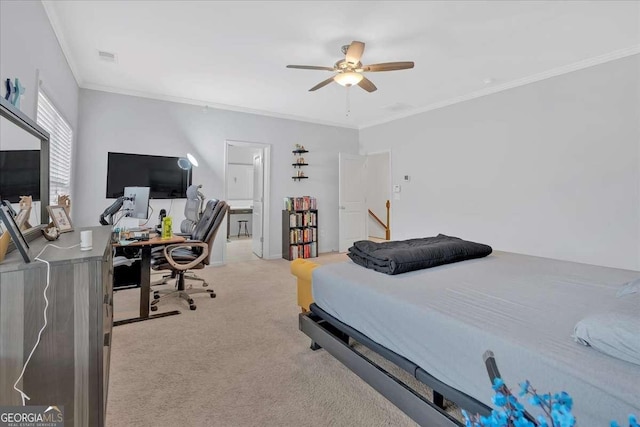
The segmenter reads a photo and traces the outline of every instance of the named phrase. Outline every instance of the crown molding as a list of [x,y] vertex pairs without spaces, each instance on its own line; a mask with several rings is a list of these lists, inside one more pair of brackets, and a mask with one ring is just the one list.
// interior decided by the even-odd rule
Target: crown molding
[[640,53],[640,45],[636,45],[631,47],[618,50],[602,55],[577,62],[526,77],[490,87],[477,91],[435,103],[409,111],[397,114],[361,125],[358,129],[364,129],[430,111],[456,104],[510,89],[569,73]]
[[137,97],[198,106],[210,108],[257,115],[289,120],[305,122],[328,126],[352,129],[358,129],[357,125],[348,124],[300,116],[255,109],[194,99],[161,94],[150,93],[118,88],[91,83],[84,83],[80,88],[85,89]]
[[80,75],[78,68],[72,58],[70,47],[65,38],[64,33],[61,28],[62,26],[55,10],[54,1],[52,0],[40,0],[43,6],[52,28],[60,46],[64,56],[78,86],[81,87],[83,81]]

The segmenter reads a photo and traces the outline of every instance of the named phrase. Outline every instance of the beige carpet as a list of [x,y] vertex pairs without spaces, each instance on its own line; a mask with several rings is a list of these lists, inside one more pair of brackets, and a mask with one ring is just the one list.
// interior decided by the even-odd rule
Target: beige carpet
[[[289,272],[289,262],[282,260],[257,260],[201,270],[197,273],[210,281],[218,296],[214,300],[203,294],[195,296],[197,311],[190,311],[185,303],[175,300],[162,305],[160,310],[183,309],[180,315],[116,327],[113,335],[107,421],[108,426],[298,426],[305,424],[320,426],[402,426],[416,425],[410,419],[324,350],[309,351],[310,340],[298,330],[295,281]],[[115,319],[134,314],[138,303],[139,289],[116,292],[114,299]],[[346,260],[345,255],[335,254],[317,258],[322,263]]]

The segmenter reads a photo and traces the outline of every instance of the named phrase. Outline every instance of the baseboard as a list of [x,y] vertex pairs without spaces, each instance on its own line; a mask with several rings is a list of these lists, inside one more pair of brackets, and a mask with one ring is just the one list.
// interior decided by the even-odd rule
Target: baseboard
[[216,267],[223,266],[226,264],[224,261],[215,261],[210,263],[210,266]]

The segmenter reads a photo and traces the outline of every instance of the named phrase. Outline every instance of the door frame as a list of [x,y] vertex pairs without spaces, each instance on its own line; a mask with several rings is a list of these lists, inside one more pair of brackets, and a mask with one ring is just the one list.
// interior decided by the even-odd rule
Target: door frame
[[[388,153],[388,162],[389,174],[388,178],[389,186],[387,189],[388,200],[389,200],[391,204],[390,209],[390,227],[393,231],[393,209],[394,205],[393,192],[393,181],[392,158],[392,149],[386,149],[361,154],[367,157],[367,162],[366,166],[368,169],[368,160],[369,156]],[[367,211],[366,232],[369,238],[369,215]]]
[[[229,178],[228,157],[229,146],[237,146],[261,149],[263,157],[263,215],[262,219],[263,245],[263,254],[262,259],[271,259],[270,242],[270,204],[271,182],[271,144],[259,142],[225,139],[224,162],[224,182],[223,186],[224,200],[228,200],[228,188],[227,186]],[[226,248],[226,242],[223,251],[223,264],[226,264],[227,257]],[[229,221],[228,215],[224,220]],[[226,231],[226,222],[224,225]]]

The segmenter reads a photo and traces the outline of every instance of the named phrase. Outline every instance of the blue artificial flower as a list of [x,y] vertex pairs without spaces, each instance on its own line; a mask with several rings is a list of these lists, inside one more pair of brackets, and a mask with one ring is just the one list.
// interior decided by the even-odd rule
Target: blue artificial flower
[[[569,394],[563,391],[555,394],[537,394],[531,386],[528,380],[520,384],[519,396],[531,395],[528,401],[531,405],[540,407],[547,415],[538,415],[533,422],[525,418],[525,408],[510,391],[501,378],[495,378],[492,387],[495,393],[492,399],[493,404],[498,408],[491,411],[489,416],[476,416],[471,419],[465,410],[461,410],[467,427],[576,427],[576,419],[572,412],[573,400]],[[636,416],[632,414],[629,417],[629,427],[640,427]],[[615,420],[610,422],[610,427],[621,427]],[[502,393],[503,388],[507,394]]]
[[529,403],[532,405],[536,406],[540,406],[542,403],[540,396],[536,394],[535,394],[529,399]]
[[546,418],[541,415],[540,414],[537,418],[538,424],[541,427],[549,427],[547,422]]
[[494,405],[499,406],[501,407],[506,405],[507,404],[507,400],[504,394],[500,393],[501,392],[496,392],[495,396],[492,399]]
[[561,393],[554,396],[558,403],[563,406],[569,411],[571,411],[573,403],[571,396],[567,393],[563,391]]
[[465,426],[468,427],[473,427],[473,425],[470,419],[466,410],[462,409],[461,412],[465,420]]
[[535,426],[532,422],[521,416],[517,418],[516,418],[513,423],[514,427],[535,427]]

